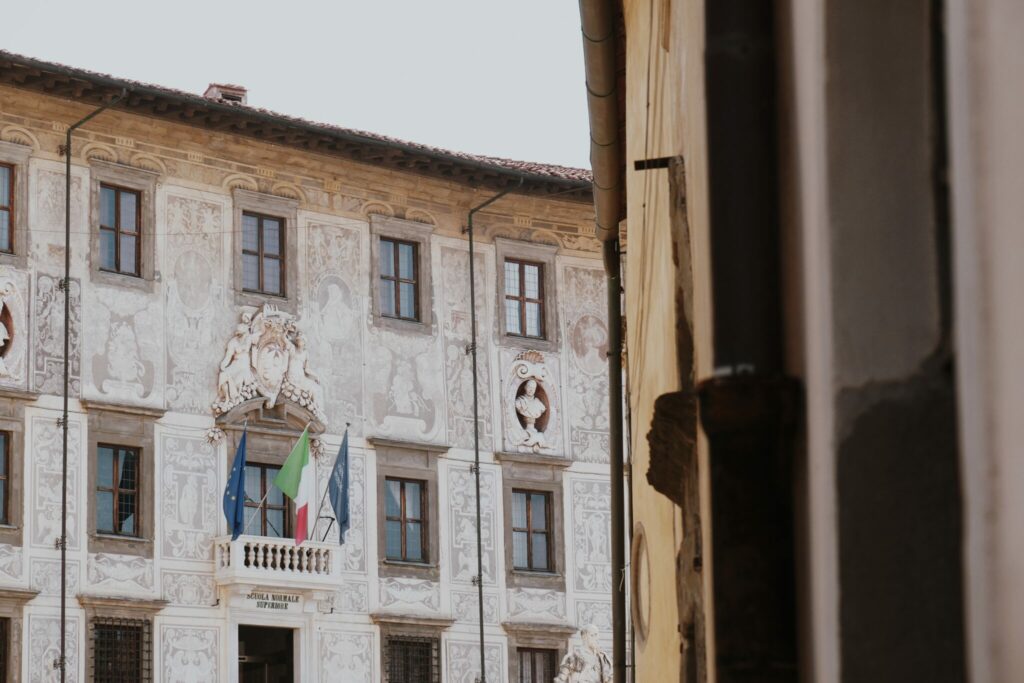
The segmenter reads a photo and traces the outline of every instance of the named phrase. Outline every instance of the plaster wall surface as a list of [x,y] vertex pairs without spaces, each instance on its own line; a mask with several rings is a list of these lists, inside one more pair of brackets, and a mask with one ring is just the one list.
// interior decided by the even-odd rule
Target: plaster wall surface
[[[71,417],[69,489],[69,622],[71,681],[87,679],[88,617],[74,599],[80,594],[169,602],[153,620],[153,680],[235,680],[238,623],[258,623],[234,610],[214,575],[214,539],[226,532],[220,501],[233,454],[228,438],[211,442],[220,361],[240,315],[236,210],[240,191],[294,205],[296,214],[286,236],[290,288],[283,299],[265,298],[290,314],[309,342],[309,365],[324,393],[323,455],[317,461],[318,491],[323,491],[346,425],[350,424],[353,521],[341,551],[342,583],[286,624],[302,630],[297,655],[304,680],[382,681],[380,613],[451,619],[440,645],[445,680],[472,681],[478,666],[475,525],[469,332],[468,244],[460,231],[468,208],[490,196],[437,178],[408,174],[112,111],[92,121],[76,134],[72,160]],[[508,681],[511,658],[505,626],[536,623],[569,629],[592,621],[610,642],[610,549],[605,292],[591,205],[512,194],[476,217],[485,593],[488,681]],[[4,299],[13,319],[7,378],[0,379],[0,391],[25,401],[24,448],[12,454],[24,471],[23,543],[0,545],[0,587],[39,590],[25,608],[23,680],[48,680],[58,636],[59,553],[52,548],[60,523],[60,383],[63,366],[63,298],[56,285],[63,271],[63,162],[57,153],[65,125],[89,111],[74,103],[0,87],[0,142],[27,151],[28,223],[22,262],[0,256],[0,287],[10,281],[14,293]],[[532,349],[530,340],[501,335],[496,317],[502,313],[493,240],[497,237],[552,246],[558,343],[541,351],[552,415],[543,454],[564,470],[558,502],[564,589],[515,589],[507,584],[503,549],[511,534],[503,508],[501,455],[516,395],[515,360]],[[88,521],[93,492],[89,483],[90,415],[111,410],[145,416],[154,426],[151,451],[143,454],[143,477],[153,477],[152,534],[117,552],[101,552]],[[376,439],[414,451],[441,452],[432,462],[437,482],[438,572],[432,577],[381,575],[377,532],[381,511]],[[99,275],[89,260],[95,165],[110,164],[156,175],[153,203],[154,270],[151,279],[137,282]],[[421,256],[429,266],[429,313],[422,324],[392,329],[374,321],[373,222],[382,218],[418,228],[430,236]]]

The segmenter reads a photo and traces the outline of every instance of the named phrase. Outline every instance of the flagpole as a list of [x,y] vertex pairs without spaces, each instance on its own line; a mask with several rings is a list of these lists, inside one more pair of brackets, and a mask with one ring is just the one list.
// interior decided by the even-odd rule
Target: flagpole
[[[270,492],[272,487],[268,487],[266,492],[263,497],[260,501],[256,508],[257,513],[262,507],[266,500]],[[246,535],[248,529],[252,522],[256,518],[255,514],[246,524],[241,535]],[[243,508],[244,506],[244,499],[243,501]]]
[[[330,482],[329,480],[326,487],[325,485],[325,490],[320,502],[314,524],[318,523],[321,518],[320,515],[322,509],[330,488]],[[321,541],[324,542],[332,527],[335,520],[332,517],[331,523],[328,527]],[[346,422],[346,430],[343,440],[348,437],[347,436],[351,423]],[[335,463],[332,467],[332,472],[337,463],[337,459],[338,455],[336,455]]]

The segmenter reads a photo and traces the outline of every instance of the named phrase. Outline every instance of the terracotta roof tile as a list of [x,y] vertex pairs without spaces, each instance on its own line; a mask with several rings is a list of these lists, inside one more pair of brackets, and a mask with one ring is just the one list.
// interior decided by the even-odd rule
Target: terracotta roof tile
[[[537,162],[522,161],[455,151],[408,141],[385,135],[315,121],[237,102],[221,100],[216,104],[236,108],[241,112],[251,112],[273,117],[284,123],[293,123],[317,127],[344,135],[364,138],[369,142],[374,141],[399,145],[427,154],[459,159],[495,168],[582,183],[592,183],[591,170]],[[46,65],[72,74],[84,80],[99,79],[116,82],[127,89],[141,88],[179,99],[189,99],[206,104],[212,100],[195,93],[153,84],[118,77],[53,62],[48,62],[6,51],[0,49],[0,59]]]

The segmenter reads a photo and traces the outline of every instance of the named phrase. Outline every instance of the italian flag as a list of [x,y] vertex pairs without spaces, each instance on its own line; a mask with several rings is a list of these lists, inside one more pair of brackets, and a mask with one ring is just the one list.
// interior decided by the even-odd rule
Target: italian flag
[[274,480],[274,484],[293,501],[296,509],[295,544],[299,545],[308,538],[309,525],[308,520],[309,503],[314,497],[315,476],[314,465],[310,458],[310,446],[307,426]]

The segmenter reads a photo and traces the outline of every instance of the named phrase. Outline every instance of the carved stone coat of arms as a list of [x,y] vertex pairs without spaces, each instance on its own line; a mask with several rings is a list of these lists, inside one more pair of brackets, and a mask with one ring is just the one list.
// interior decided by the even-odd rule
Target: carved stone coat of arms
[[282,397],[307,409],[319,419],[324,420],[322,389],[316,376],[311,372],[305,337],[298,328],[294,316],[269,304],[264,304],[261,308],[243,307],[234,333],[227,343],[224,356],[219,368],[217,398],[213,406],[214,415],[219,415],[250,399],[264,397],[267,408],[273,408]]

